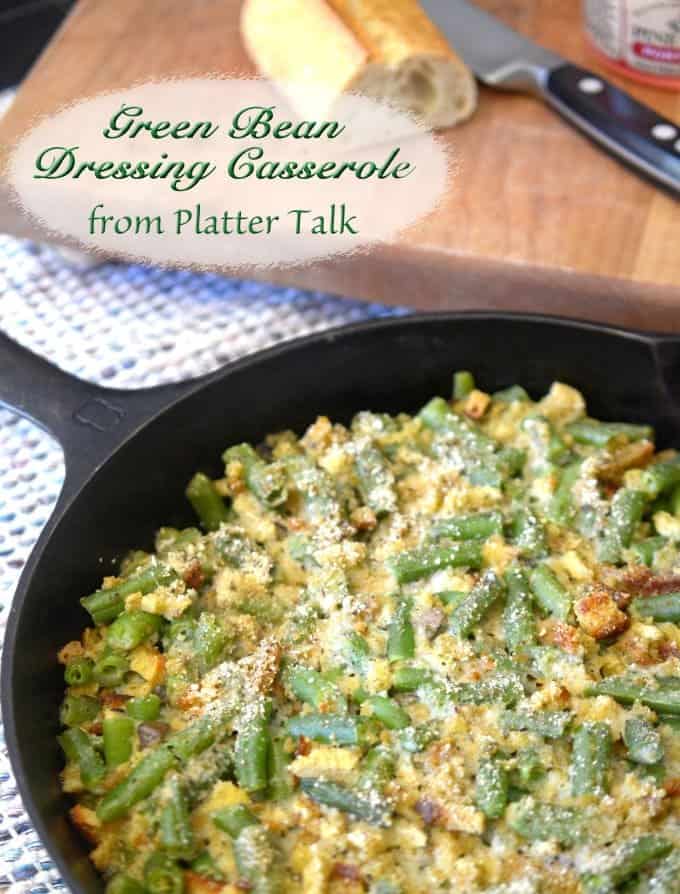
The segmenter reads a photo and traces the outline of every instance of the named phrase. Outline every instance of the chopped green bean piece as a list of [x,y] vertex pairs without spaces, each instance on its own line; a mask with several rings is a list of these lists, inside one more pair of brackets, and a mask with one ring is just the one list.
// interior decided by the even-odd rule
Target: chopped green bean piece
[[453,380],[453,399],[457,401],[466,398],[475,388],[475,380],[473,374],[469,371],[465,370],[461,370],[454,373]]
[[188,484],[186,491],[186,495],[193,507],[205,530],[212,531],[219,529],[220,525],[228,521],[229,515],[228,509],[224,501],[215,488],[213,483],[204,473],[197,473]]
[[461,637],[467,637],[473,633],[493,605],[505,592],[504,584],[493,571],[489,569],[462,602],[454,608],[450,618],[450,624],[452,632]]
[[367,698],[364,704],[370,706],[372,713],[383,725],[392,730],[400,730],[410,726],[410,718],[407,712],[397,704],[394,700],[384,696],[375,695]]
[[680,592],[634,599],[631,605],[631,612],[638,617],[649,618],[657,622],[680,623]]
[[628,756],[631,761],[645,765],[653,765],[660,762],[664,756],[664,750],[660,735],[650,722],[643,718],[635,716],[627,719],[624,726],[623,739],[628,751]]
[[430,531],[430,537],[436,539],[445,537],[457,540],[485,540],[494,534],[503,534],[503,519],[500,512],[491,511],[462,515],[450,518],[436,519]]
[[608,788],[607,780],[609,768],[612,743],[611,732],[608,724],[601,722],[586,722],[579,727],[574,734],[571,773],[572,792],[575,796],[588,794],[601,796],[607,792]]
[[374,825],[383,826],[389,822],[389,806],[371,794],[365,795],[333,782],[310,778],[302,778],[299,785],[306,796],[323,805],[340,810]]
[[571,608],[571,599],[568,593],[549,566],[545,564],[535,567],[529,577],[530,588],[536,600],[546,613],[550,614],[563,621],[568,618]]
[[406,660],[413,657],[415,653],[415,636],[413,626],[411,622],[411,609],[412,603],[410,599],[400,599],[390,625],[388,636],[387,654],[390,661]]
[[477,770],[475,799],[477,806],[488,819],[497,819],[503,816],[508,802],[509,776],[507,771],[500,760],[491,758],[481,762]]
[[610,868],[600,871],[584,873],[581,878],[585,894],[606,894],[616,891],[618,887],[638,872],[651,861],[668,855],[673,849],[673,845],[665,839],[655,835],[646,835],[631,839],[616,847],[611,855],[611,864]]
[[481,567],[482,563],[482,552],[480,544],[474,541],[464,541],[441,547],[429,546],[404,552],[397,556],[392,564],[392,568],[399,583],[408,583],[428,576],[442,569],[452,567],[468,567],[474,569]]
[[513,813],[508,819],[509,824],[514,831],[522,837],[532,841],[543,841],[554,840],[566,846],[572,846],[578,841],[582,834],[583,819],[581,814],[575,809],[537,801],[531,797],[527,797],[516,804]]

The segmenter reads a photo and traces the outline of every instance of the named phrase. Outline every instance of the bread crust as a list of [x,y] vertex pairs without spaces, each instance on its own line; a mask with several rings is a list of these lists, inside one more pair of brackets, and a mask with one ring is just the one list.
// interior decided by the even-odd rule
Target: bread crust
[[400,64],[407,58],[418,55],[441,56],[462,62],[452,49],[442,34],[415,0],[327,0],[328,4],[349,27],[367,50],[370,61],[380,62],[392,67]]

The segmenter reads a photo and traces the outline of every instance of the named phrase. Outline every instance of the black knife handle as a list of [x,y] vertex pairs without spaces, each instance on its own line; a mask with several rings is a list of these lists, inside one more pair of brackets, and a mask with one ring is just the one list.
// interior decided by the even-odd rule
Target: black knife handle
[[544,94],[547,101],[569,121],[624,162],[680,195],[680,126],[663,117],[650,108],[634,100],[630,95],[614,86],[599,75],[568,63],[551,70],[544,87]]

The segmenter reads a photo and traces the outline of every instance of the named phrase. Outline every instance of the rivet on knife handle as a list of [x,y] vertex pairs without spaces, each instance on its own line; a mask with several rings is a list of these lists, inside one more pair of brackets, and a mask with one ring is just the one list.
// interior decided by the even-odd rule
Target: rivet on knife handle
[[569,121],[622,160],[649,177],[680,195],[680,127],[634,99],[601,77],[577,66],[567,63],[551,70],[543,88],[545,99]]

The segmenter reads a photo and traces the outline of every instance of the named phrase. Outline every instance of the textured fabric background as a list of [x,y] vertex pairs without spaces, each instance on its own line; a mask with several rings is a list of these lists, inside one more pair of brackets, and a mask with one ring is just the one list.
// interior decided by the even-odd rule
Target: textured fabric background
[[[0,235],[0,330],[74,375],[108,385],[133,388],[191,378],[236,358],[289,338],[362,319],[406,312],[399,309],[216,276],[108,263],[92,266],[70,262],[56,251]],[[57,497],[63,477],[61,448],[37,427],[0,408],[0,641],[4,633],[4,622],[21,569]],[[3,742],[0,738],[0,891],[43,893],[65,888],[30,823],[18,796]]]

